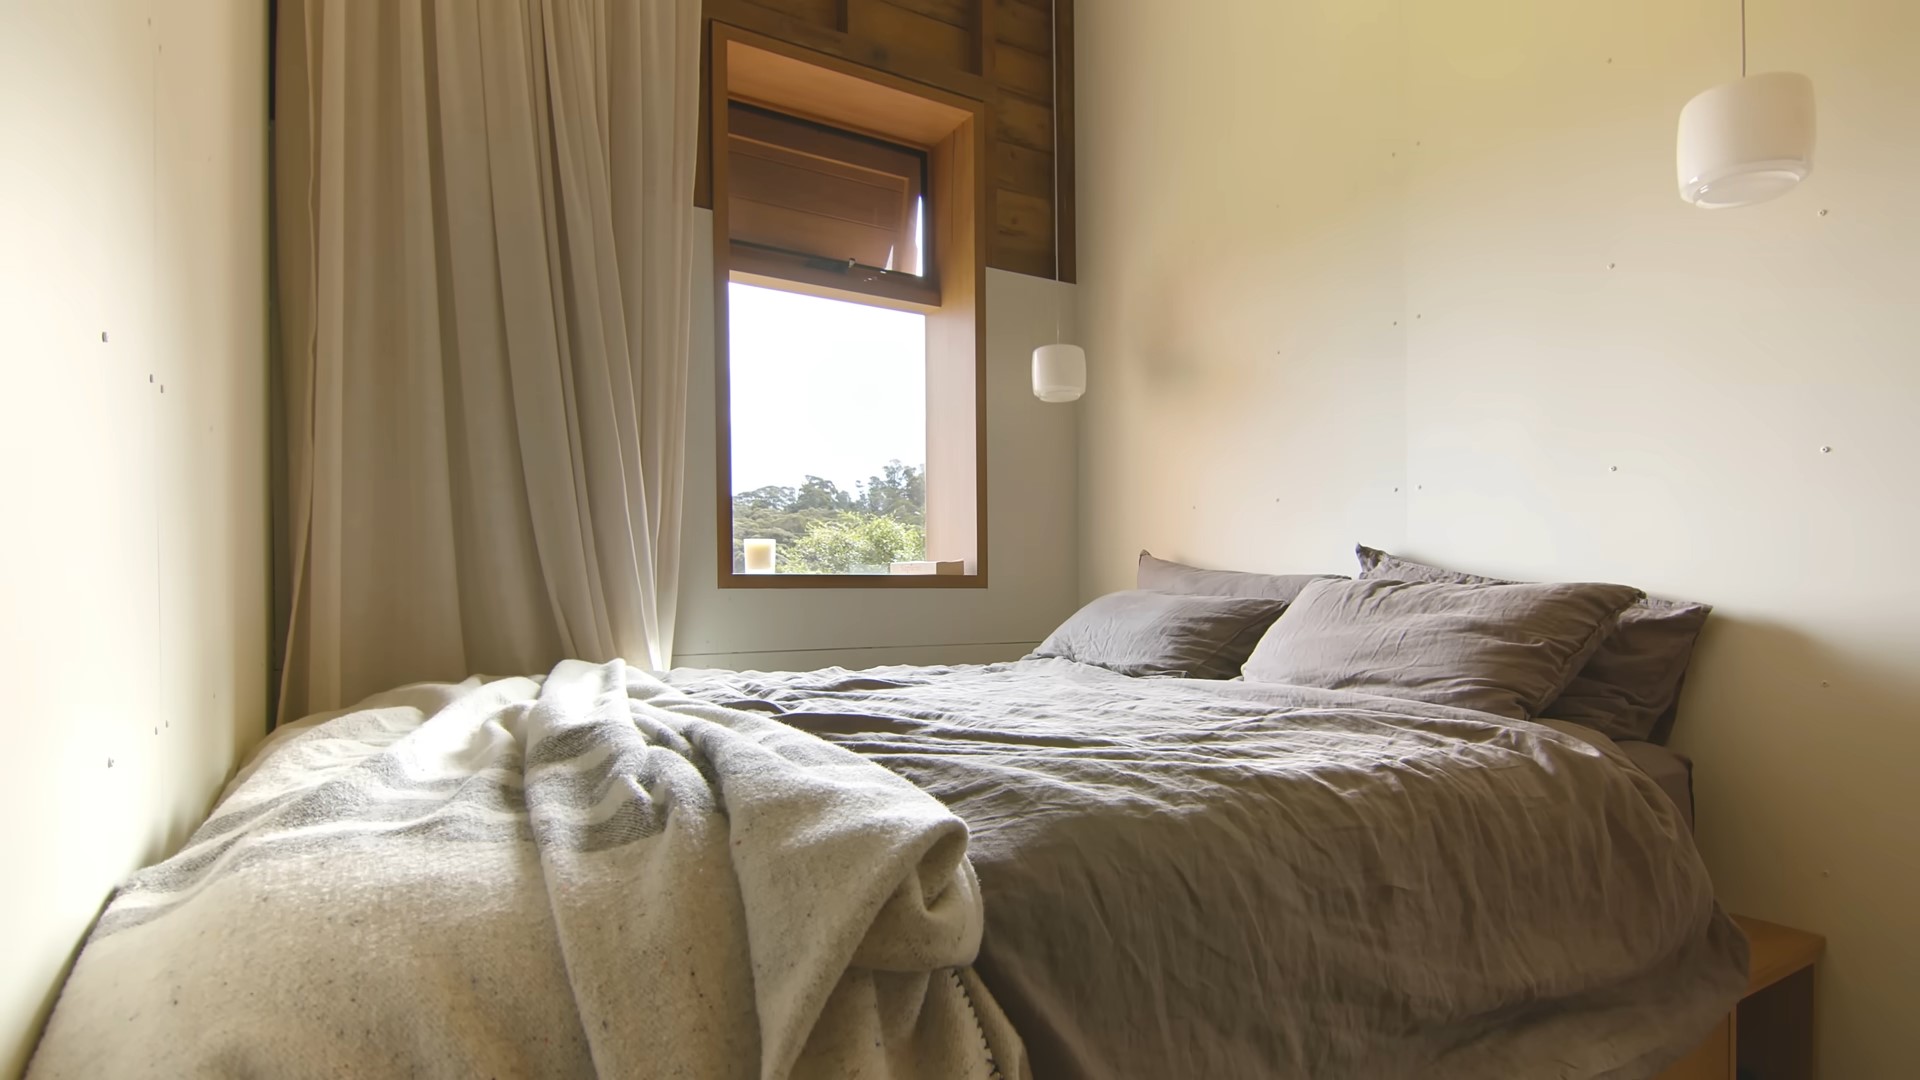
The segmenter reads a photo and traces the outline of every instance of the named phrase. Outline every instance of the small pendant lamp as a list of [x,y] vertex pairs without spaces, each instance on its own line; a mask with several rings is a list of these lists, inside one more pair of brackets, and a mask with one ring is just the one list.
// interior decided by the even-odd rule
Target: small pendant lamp
[[1810,173],[1815,139],[1815,106],[1812,82],[1804,75],[1779,71],[1747,76],[1745,0],[1741,2],[1741,79],[1701,92],[1682,109],[1678,126],[1677,165],[1680,196],[1690,204],[1711,210],[1756,204],[1786,194]]
[[1035,348],[1033,355],[1033,392],[1042,402],[1055,403],[1071,402],[1080,398],[1085,391],[1086,377],[1085,354],[1083,347],[1069,344],[1052,344]]
[[[1040,401],[1050,403],[1064,403],[1076,401],[1083,395],[1086,387],[1086,363],[1084,349],[1077,345],[1057,343],[1037,347],[1032,354],[1032,370],[1033,392]],[[1062,336],[1059,303],[1056,305],[1056,342]]]

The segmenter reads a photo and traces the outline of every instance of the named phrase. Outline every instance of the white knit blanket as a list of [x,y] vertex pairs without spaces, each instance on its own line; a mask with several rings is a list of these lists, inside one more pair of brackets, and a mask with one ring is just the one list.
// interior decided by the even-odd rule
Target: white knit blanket
[[964,825],[933,798],[881,767],[766,717],[696,702],[623,665],[564,662],[545,678],[406,687],[288,737],[251,769],[179,854],[134,876],[114,898],[79,958],[29,1072],[35,1077],[149,1075],[763,1077],[1019,1077],[1027,1071],[1019,1040],[970,970],[983,923]]

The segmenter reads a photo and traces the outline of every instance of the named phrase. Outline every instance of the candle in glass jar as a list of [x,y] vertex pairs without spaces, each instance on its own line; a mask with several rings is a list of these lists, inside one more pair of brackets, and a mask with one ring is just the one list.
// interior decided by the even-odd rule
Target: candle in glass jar
[[751,538],[743,540],[745,573],[756,574],[770,574],[775,572],[775,540],[771,538]]

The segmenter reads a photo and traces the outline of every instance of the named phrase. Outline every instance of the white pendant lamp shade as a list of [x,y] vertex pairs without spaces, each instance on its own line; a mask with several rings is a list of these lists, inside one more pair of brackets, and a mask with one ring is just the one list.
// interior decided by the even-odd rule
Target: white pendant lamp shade
[[1056,403],[1071,402],[1080,398],[1085,391],[1086,373],[1085,351],[1080,346],[1068,344],[1053,344],[1036,348],[1033,354],[1033,393],[1043,402]]
[[1815,139],[1815,107],[1812,83],[1804,74],[1772,72],[1748,77],[1707,90],[1693,98],[1681,112],[1678,130],[1677,160],[1680,195],[1687,203],[1710,209],[1744,206],[1769,200],[1789,191],[1810,173]]

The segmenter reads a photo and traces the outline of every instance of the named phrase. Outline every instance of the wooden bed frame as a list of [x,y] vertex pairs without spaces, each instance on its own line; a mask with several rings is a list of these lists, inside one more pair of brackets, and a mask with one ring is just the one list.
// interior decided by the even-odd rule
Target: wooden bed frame
[[1796,1080],[1811,1080],[1815,1075],[1813,1019],[1815,964],[1826,946],[1823,936],[1741,916],[1734,917],[1751,944],[1749,985],[1736,1009],[1720,1022],[1692,1054],[1660,1074],[1657,1080]]

